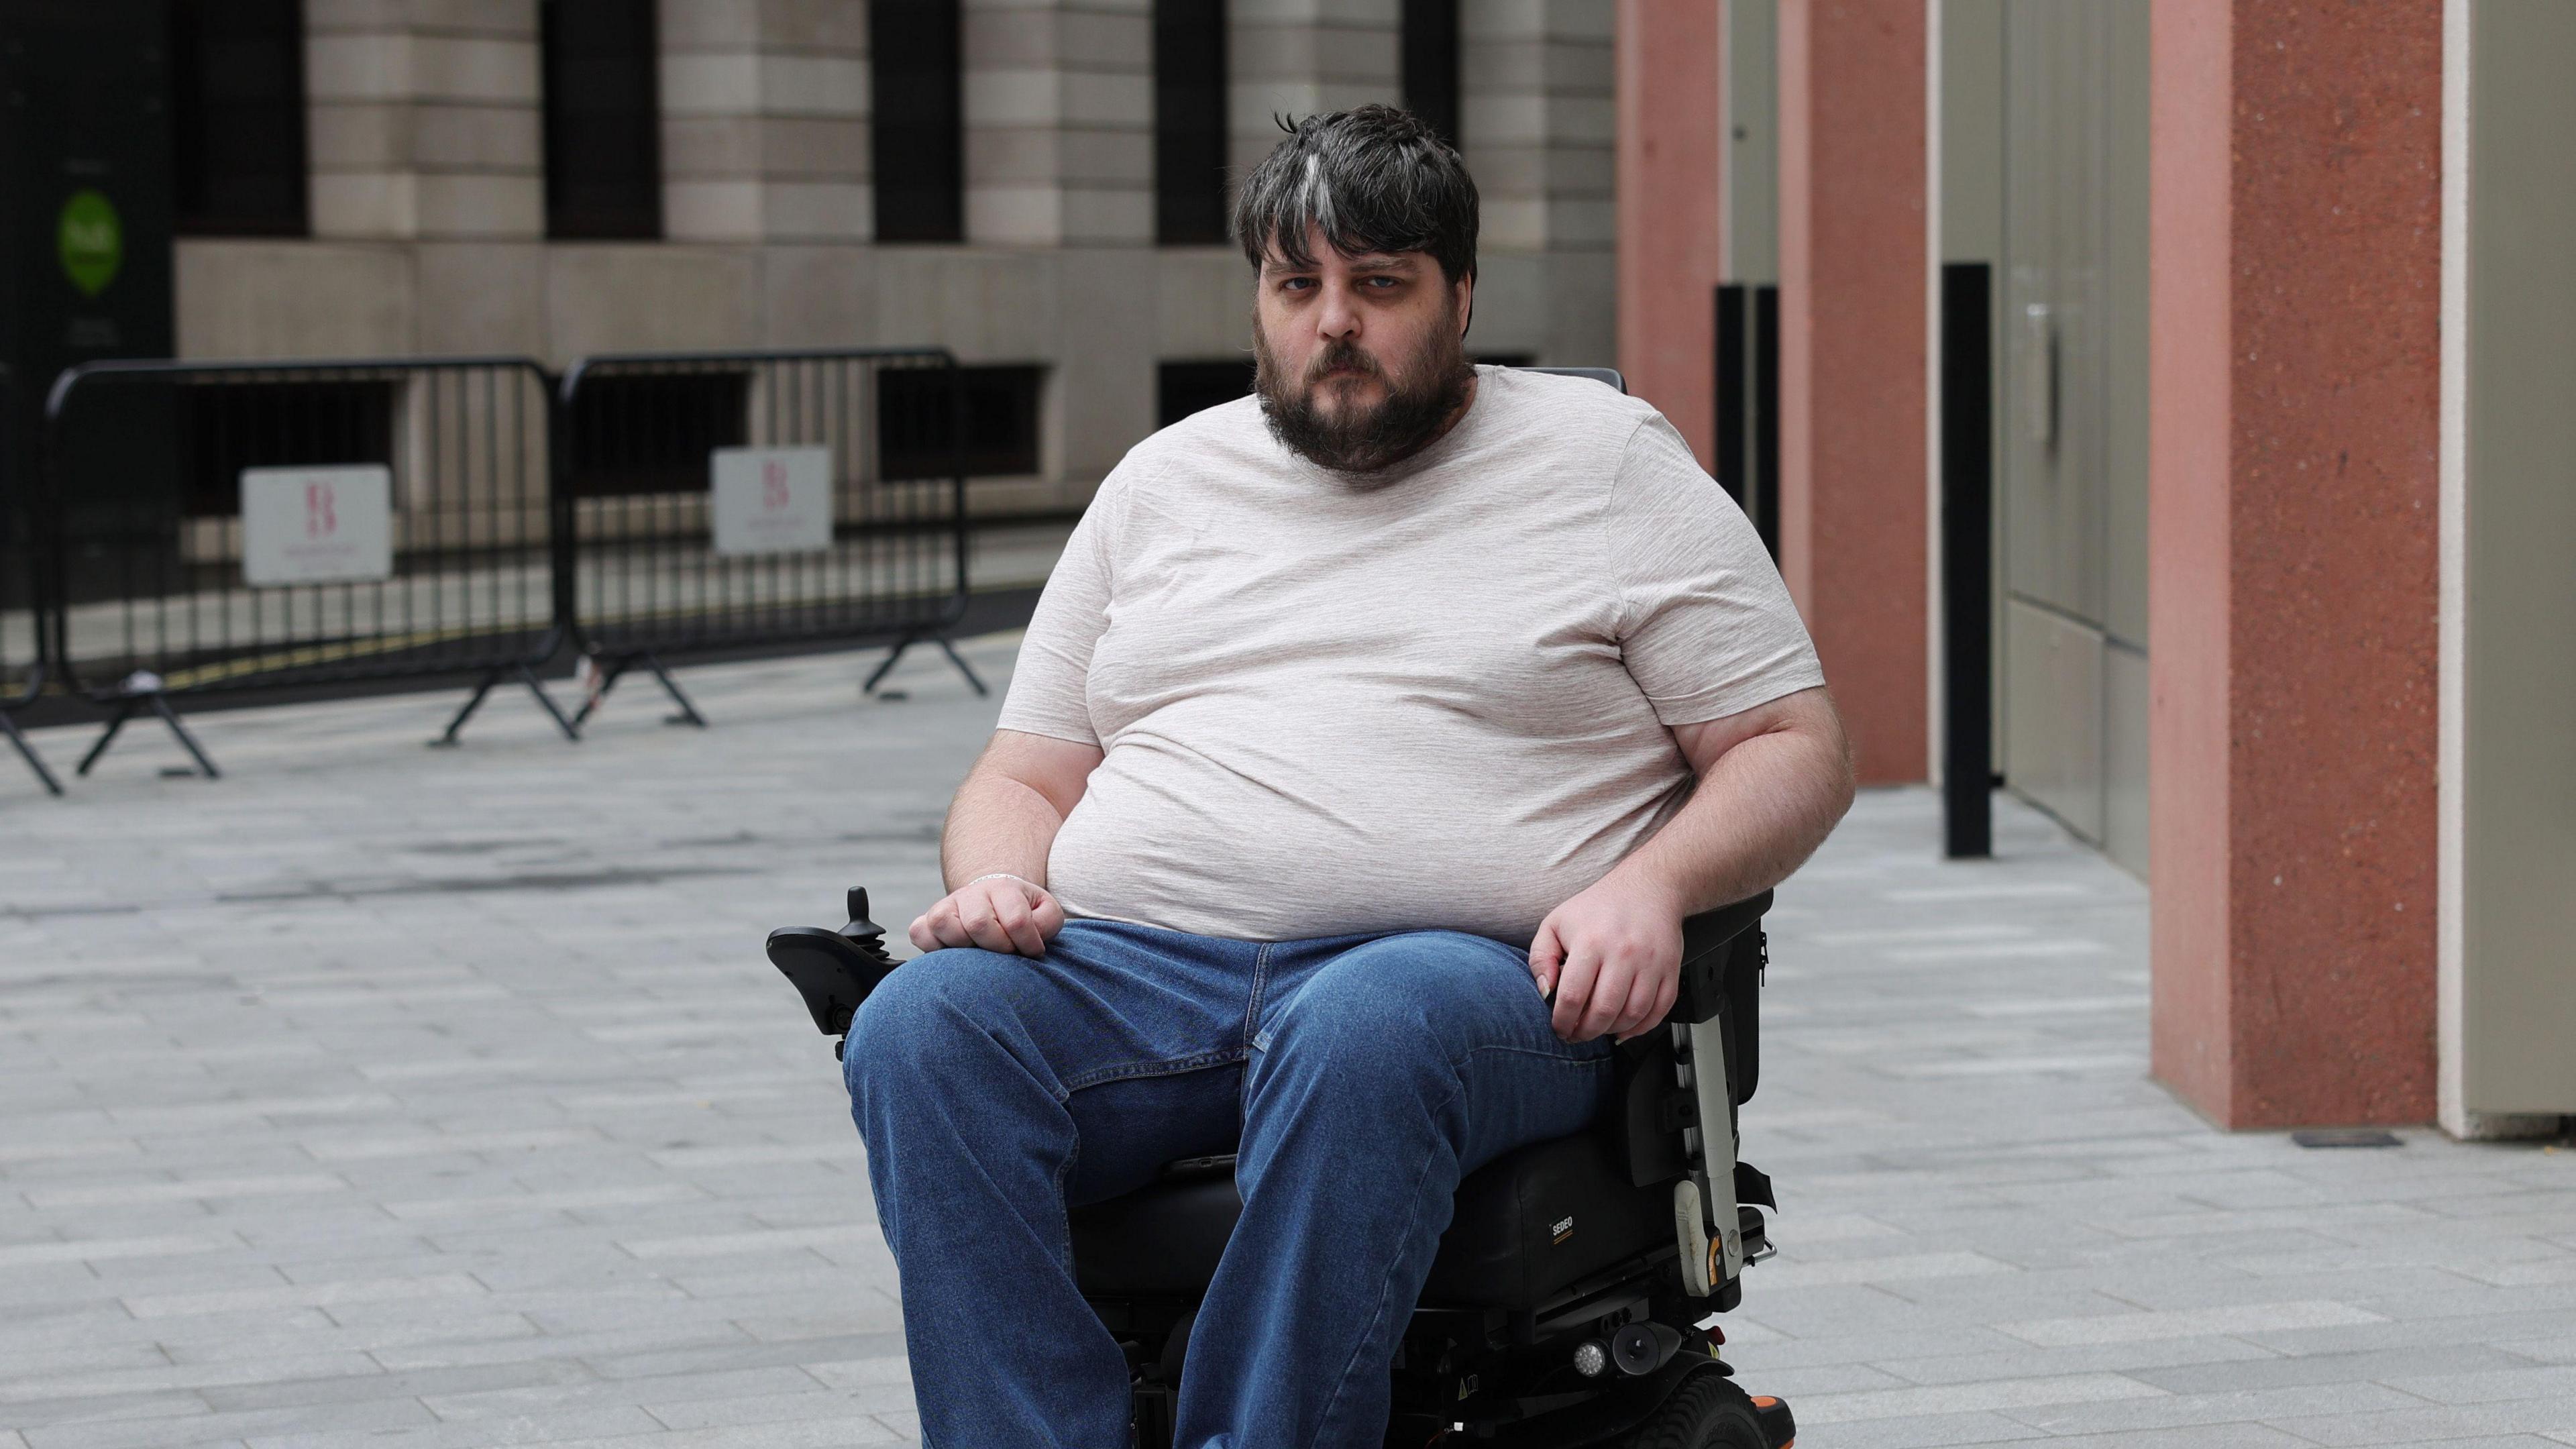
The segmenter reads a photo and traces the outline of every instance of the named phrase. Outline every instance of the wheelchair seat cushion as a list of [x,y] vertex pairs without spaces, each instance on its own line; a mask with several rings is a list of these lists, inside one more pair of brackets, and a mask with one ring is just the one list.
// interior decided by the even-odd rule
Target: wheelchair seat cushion
[[[1520,1148],[1481,1168],[1462,1183],[1421,1300],[1424,1307],[1534,1309],[1578,1280],[1671,1241],[1669,1186],[1633,1188],[1616,1153],[1597,1133],[1585,1132]],[[1226,1161],[1175,1173],[1124,1196],[1074,1210],[1071,1221],[1078,1285],[1092,1298],[1195,1299],[1211,1279],[1242,1208]]]

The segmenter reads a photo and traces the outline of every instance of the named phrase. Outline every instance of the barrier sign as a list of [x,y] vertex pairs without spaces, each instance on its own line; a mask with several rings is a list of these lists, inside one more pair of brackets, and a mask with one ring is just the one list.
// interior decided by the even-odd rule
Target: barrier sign
[[391,576],[390,469],[380,464],[327,467],[249,468],[240,473],[244,579],[253,586],[382,580]]
[[828,447],[789,447],[785,448],[722,448],[711,452],[711,486],[715,553],[729,556],[829,550],[833,543],[832,454]]

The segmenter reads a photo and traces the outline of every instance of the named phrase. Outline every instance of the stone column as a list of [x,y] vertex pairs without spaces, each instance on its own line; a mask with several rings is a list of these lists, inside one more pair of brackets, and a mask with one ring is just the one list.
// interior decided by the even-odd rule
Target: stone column
[[966,231],[974,242],[1024,246],[1150,245],[1153,234],[1151,20],[1148,0],[965,0]]
[[664,0],[659,7],[662,54],[660,77],[666,237],[677,241],[857,242],[872,236],[867,5],[851,0]]
[[398,7],[358,0],[306,0],[306,70],[313,234],[318,238],[537,238],[544,228],[537,0],[499,0],[472,6],[442,7],[434,22]]
[[2226,1127],[2426,1121],[2434,1115],[2435,1046],[2440,195],[2443,18],[2441,0],[2381,0],[2368,6],[2155,0],[2152,15],[2150,550],[2153,1034],[2155,1076]]
[[1686,438],[1704,468],[1714,465],[1714,290],[1720,279],[1723,62],[1720,8],[1693,0],[1622,0],[1617,13],[1618,116],[1617,220],[1619,364],[1632,393],[1657,405]]
[[1927,481],[1926,14],[1920,0],[1779,0],[1779,258],[1781,297],[1781,562],[1850,731],[1864,783],[1921,781],[1927,762]]
[[1400,0],[1228,0],[1229,160],[1238,177],[1255,167],[1283,136],[1273,117],[1297,118],[1347,109],[1371,102],[1400,104]]
[[[1531,0],[1515,4],[1469,4],[1461,6],[1463,156],[1477,180],[1482,200],[1479,325],[1469,347],[1480,352],[1527,352],[1550,364],[1607,365],[1618,359],[1614,196],[1616,99],[1613,12],[1609,6],[1573,0]],[[1483,326],[1516,315],[1530,319],[1512,332]]]

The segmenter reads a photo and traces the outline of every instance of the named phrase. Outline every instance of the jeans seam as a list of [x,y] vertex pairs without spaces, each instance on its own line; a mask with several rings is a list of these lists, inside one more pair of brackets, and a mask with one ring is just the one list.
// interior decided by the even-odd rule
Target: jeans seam
[[1072,1136],[1072,1142],[1055,1175],[1053,1200],[1060,1210],[1056,1223],[1059,1231],[1058,1243],[1061,1261],[1069,1275],[1073,1273],[1075,1261],[1070,1229],[1070,1209],[1066,1187],[1079,1156],[1080,1137],[1077,1131]]
[[1246,1012],[1242,1042],[1243,1050],[1248,1054],[1254,1047],[1260,1012],[1266,986],[1266,974],[1273,943],[1264,942],[1257,948]]
[[1449,1065],[1453,1072],[1462,1071],[1477,1056],[1488,1053],[1508,1053],[1533,1057],[1562,1066],[1577,1067],[1592,1067],[1608,1064],[1614,1057],[1608,1053],[1585,1056],[1575,1056],[1563,1052],[1493,1043],[1486,1043],[1469,1048],[1463,1055],[1450,1061]]
[[[1401,1250],[1391,1256],[1382,1278],[1378,1298],[1373,1313],[1335,1381],[1333,1392],[1317,1422],[1316,1436],[1308,1441],[1310,1446],[1323,1443],[1325,1431],[1331,1427],[1352,1378],[1355,1366],[1386,1316],[1392,1278],[1404,1260]],[[1410,1237],[1410,1231],[1421,1218],[1424,1196],[1420,1183],[1426,1178],[1440,1145],[1436,1139],[1417,1172],[1410,1215],[1399,1240]],[[1433,1119],[1464,1091],[1463,1081],[1453,1081],[1452,1091],[1430,1110]]]
[[1207,1068],[1232,1064],[1243,1059],[1244,1052],[1237,1047],[1180,1058],[1131,1063],[1096,1069],[1067,1080],[1062,1088],[1065,1095],[1108,1082],[1153,1076],[1174,1075]]

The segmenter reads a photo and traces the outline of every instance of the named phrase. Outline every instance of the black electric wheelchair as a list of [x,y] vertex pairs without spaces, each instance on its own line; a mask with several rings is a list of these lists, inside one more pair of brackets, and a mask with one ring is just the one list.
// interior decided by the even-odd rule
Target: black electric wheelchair
[[[1686,919],[1679,998],[1664,1024],[1617,1047],[1613,1089],[1591,1130],[1517,1149],[1464,1179],[1425,1287],[1393,1361],[1392,1410],[1384,1444],[1412,1449],[1443,1441],[1545,1449],[1616,1445],[1644,1449],[1787,1449],[1795,1434],[1786,1404],[1743,1392],[1718,1354],[1724,1334],[1698,1324],[1739,1304],[1743,1268],[1770,1255],[1762,1207],[1777,1208],[1767,1177],[1736,1159],[1736,1108],[1752,1096],[1759,1075],[1758,1000],[1768,954],[1760,921],[1772,898],[1769,893]],[[1240,1211],[1229,1155],[1172,1162],[1145,1188],[1070,1212],[1077,1286],[1124,1350],[1131,1367],[1137,1449],[1169,1449],[1190,1326]],[[766,946],[825,1034],[844,1039],[859,1003],[896,966],[861,889],[850,890],[846,926],[777,929]]]

